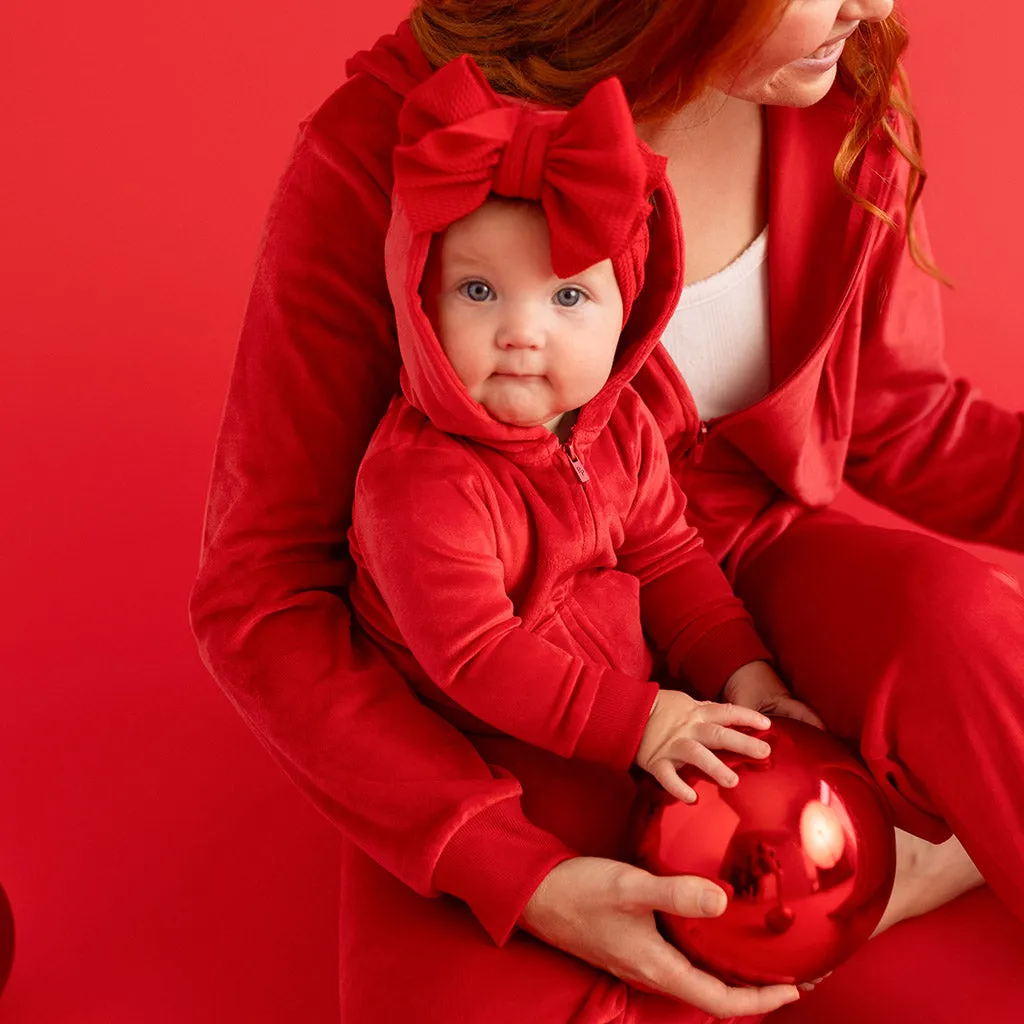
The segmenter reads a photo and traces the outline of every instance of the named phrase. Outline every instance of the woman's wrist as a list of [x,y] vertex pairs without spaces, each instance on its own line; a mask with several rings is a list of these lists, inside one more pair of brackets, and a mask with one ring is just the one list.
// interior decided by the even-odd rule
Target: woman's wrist
[[438,857],[433,878],[435,887],[464,901],[498,946],[503,945],[514,930],[525,907],[541,883],[559,863],[577,856],[576,852],[556,837],[530,822],[516,797],[498,801],[468,818],[449,839]]
[[729,676],[721,691],[721,701],[731,703],[742,703],[741,697],[756,691],[759,696],[766,696],[771,694],[788,695],[789,689],[767,660],[755,660],[742,665]]

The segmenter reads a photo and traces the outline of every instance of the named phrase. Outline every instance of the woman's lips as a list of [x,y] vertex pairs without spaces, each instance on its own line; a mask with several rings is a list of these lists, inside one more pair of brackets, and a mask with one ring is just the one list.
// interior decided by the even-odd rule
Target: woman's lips
[[820,60],[825,55],[824,51],[830,54],[838,43],[846,42],[857,30],[860,24],[859,22],[853,28],[834,39],[830,39],[823,43],[812,53],[808,53],[806,59]]
[[852,35],[858,26],[855,26],[848,31],[840,36],[828,41],[811,54],[802,59],[817,61],[826,59],[833,54],[834,48]]
[[838,43],[833,43],[823,46],[803,59],[814,60],[822,60],[832,55],[833,52]]
[[[845,37],[828,47],[820,48],[814,55],[797,60],[789,66],[819,74],[828,70],[838,63],[844,49]],[[824,57],[816,55],[824,52]]]

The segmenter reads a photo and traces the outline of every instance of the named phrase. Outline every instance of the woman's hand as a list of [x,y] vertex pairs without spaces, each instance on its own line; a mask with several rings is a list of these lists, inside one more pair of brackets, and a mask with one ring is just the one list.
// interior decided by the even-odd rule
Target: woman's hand
[[826,731],[826,726],[822,719],[806,704],[793,697],[786,685],[766,661],[755,661],[743,666],[731,675],[724,686],[721,697],[722,701],[748,708],[766,714],[788,717],[804,722]]
[[726,908],[726,894],[712,882],[695,876],[659,877],[625,863],[593,857],[577,857],[558,864],[543,880],[525,907],[519,924],[537,937],[641,989],[667,995],[719,1017],[765,1014],[800,997],[796,986],[732,987],[694,966],[662,937],[655,926],[654,910],[690,917],[715,917]]

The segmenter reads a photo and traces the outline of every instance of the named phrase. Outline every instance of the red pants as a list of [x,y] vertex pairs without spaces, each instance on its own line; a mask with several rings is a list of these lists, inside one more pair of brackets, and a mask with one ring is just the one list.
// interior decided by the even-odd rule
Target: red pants
[[[818,710],[832,730],[855,742],[891,801],[900,826],[937,843],[954,830],[1000,898],[1024,921],[1024,599],[1006,574],[948,544],[916,534],[863,526],[834,513],[810,515],[740,571],[737,586],[794,692]],[[709,1016],[691,1007],[641,994],[520,932],[498,950],[460,902],[419,898],[356,850],[351,850],[342,877],[341,946],[341,1008],[345,1023],[416,1020],[420,1024],[523,1024],[705,1024]],[[941,1000],[928,1020],[943,1022]]]
[[1015,581],[1004,571],[941,540],[906,531],[865,526],[837,513],[820,513],[798,522],[739,574],[736,585],[792,690],[820,713],[834,733],[859,741],[861,753],[891,802],[899,827],[937,843],[954,831],[992,888],[1018,919],[1024,921],[1024,599]]

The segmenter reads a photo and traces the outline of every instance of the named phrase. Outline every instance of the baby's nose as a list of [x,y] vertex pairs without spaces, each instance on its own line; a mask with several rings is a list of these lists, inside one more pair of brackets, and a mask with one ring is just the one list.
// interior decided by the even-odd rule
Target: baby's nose
[[543,332],[538,325],[526,322],[504,324],[498,331],[497,343],[500,348],[515,349],[535,349],[543,347],[544,341]]

